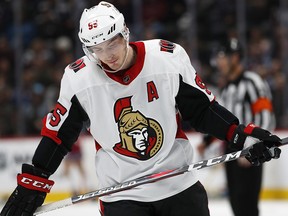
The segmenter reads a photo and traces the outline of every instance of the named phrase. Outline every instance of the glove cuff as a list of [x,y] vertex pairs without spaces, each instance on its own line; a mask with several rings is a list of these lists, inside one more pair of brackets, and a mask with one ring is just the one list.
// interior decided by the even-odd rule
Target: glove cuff
[[25,173],[21,174],[18,174],[17,177],[17,184],[28,189],[33,190],[49,193],[51,189],[54,184],[54,181],[43,178],[29,174]]
[[[239,126],[235,125],[230,126],[229,130],[227,134],[230,134],[230,136],[227,136],[228,141],[230,149],[233,150],[239,150],[243,149],[244,143],[246,139],[247,135],[244,132],[244,128],[246,127],[242,124],[237,125]],[[232,137],[231,135],[232,133]]]
[[252,134],[254,129],[258,127],[254,124],[253,123],[249,123],[244,129],[244,133],[248,135],[249,136]]
[[23,164],[22,167],[22,174],[18,174],[17,177],[17,184],[21,186],[28,189],[42,192],[49,193],[51,189],[54,184],[54,181],[50,180],[48,180],[50,173],[46,172],[43,170],[33,166],[34,165],[27,164]]

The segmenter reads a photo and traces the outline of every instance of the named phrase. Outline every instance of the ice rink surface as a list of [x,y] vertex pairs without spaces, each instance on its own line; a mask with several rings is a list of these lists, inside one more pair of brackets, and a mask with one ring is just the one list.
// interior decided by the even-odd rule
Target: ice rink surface
[[[98,206],[97,202],[87,201],[82,203],[76,204],[68,207],[41,214],[39,216],[67,216],[65,215],[74,216],[100,216],[98,210]],[[274,200],[272,201],[261,201],[259,206],[260,210],[260,216],[288,216],[288,200],[282,201]],[[209,205],[211,216],[233,216],[230,208],[229,204],[226,199],[210,199],[210,204]],[[119,216],[125,216],[125,214],[119,214]],[[2,205],[1,208],[2,210]]]

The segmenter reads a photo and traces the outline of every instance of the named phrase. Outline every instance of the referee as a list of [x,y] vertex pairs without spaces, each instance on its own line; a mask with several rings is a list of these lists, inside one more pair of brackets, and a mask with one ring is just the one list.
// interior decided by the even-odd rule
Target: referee
[[[238,117],[241,123],[246,125],[252,122],[263,128],[271,131],[275,129],[275,119],[273,111],[271,93],[268,85],[257,73],[250,71],[246,71],[241,61],[242,59],[242,49],[237,39],[233,38],[217,52],[216,59],[216,65],[220,75],[222,87],[220,98],[220,103]],[[244,158],[239,159],[225,164],[228,190],[230,203],[235,216],[259,216],[258,201],[261,188],[262,174],[262,166],[251,166],[249,162]],[[214,139],[208,135],[203,138],[203,143],[199,145],[198,149],[201,155],[204,150]],[[226,153],[233,151],[226,143],[225,148]]]

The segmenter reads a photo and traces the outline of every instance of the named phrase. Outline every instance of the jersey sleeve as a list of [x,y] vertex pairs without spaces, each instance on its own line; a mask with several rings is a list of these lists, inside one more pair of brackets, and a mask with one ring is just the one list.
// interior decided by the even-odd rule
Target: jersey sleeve
[[215,96],[213,94],[206,86],[204,82],[202,82],[201,75],[198,74],[192,65],[189,57],[184,48],[178,45],[179,52],[178,57],[179,62],[181,62],[181,68],[179,71],[182,78],[183,82],[193,87],[199,91],[203,93],[203,98],[205,95],[210,102],[214,100],[215,100]]
[[230,125],[239,123],[238,119],[230,112],[216,101],[215,97],[211,91],[207,89],[206,85],[202,81],[200,77],[196,72],[192,65],[191,66],[190,59],[182,47],[179,56],[179,60],[182,64],[179,76],[179,87],[178,92],[176,98],[176,102],[181,115],[184,120],[190,123],[193,128],[198,131],[204,133],[210,134],[220,139],[225,140]]
[[83,122],[88,118],[81,106],[74,92],[75,92],[71,85],[69,81],[69,77],[68,75],[70,71],[65,72],[61,82],[60,92],[58,100],[54,108],[53,112],[49,113],[43,120],[43,127],[41,133],[41,135],[49,137],[53,140],[58,144],[75,142],[76,137],[79,135],[77,132],[82,129]]
[[84,110],[81,106],[70,84],[68,75],[69,71],[66,71],[62,79],[61,84],[59,97],[53,111],[43,118],[43,126],[41,132],[42,138],[37,148],[32,160],[33,164],[41,168],[49,171],[53,173],[57,169],[63,158],[72,148],[73,144],[76,142],[83,127],[84,122],[88,120],[88,116]]

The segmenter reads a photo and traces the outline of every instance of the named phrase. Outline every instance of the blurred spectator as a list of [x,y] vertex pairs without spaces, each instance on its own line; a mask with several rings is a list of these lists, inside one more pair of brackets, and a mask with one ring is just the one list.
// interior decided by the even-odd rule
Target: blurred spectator
[[[69,180],[71,184],[71,190],[72,196],[76,196],[87,191],[87,181],[84,167],[82,164],[82,162],[81,141],[79,139],[73,146],[71,152],[68,153],[64,160],[64,176],[66,176]],[[78,175],[80,178],[80,182],[82,183],[77,182],[77,179],[73,178],[73,171],[75,171],[75,169],[78,173],[77,177]]]
[[[14,61],[14,54],[18,51],[15,45],[15,32],[21,31],[23,35],[23,56],[24,70],[22,74],[21,100],[23,104],[25,116],[23,114],[24,124],[29,123],[25,128],[24,134],[39,134],[39,126],[44,110],[49,111],[57,98],[56,93],[59,87],[60,79],[64,67],[76,59],[76,39],[79,26],[75,19],[78,19],[80,7],[89,7],[101,1],[89,0],[84,1],[64,0],[22,0],[22,6],[18,9],[22,19],[20,29],[16,29],[14,25],[15,19],[15,13],[13,6],[16,1],[6,1],[0,1],[0,89],[1,93],[0,100],[1,105],[0,110],[1,122],[11,122],[11,124],[0,124],[0,136],[12,135],[17,133],[18,122],[15,98],[18,97],[15,86],[19,77],[15,77],[15,65],[20,64],[21,60]],[[132,28],[144,27],[136,36],[140,39],[161,38],[179,43],[192,54],[197,53],[196,65],[203,80],[211,88],[218,88],[216,79],[217,75],[211,68],[210,64],[211,50],[215,44],[224,40],[228,31],[232,37],[237,37],[236,0],[195,0],[195,14],[189,14],[186,0],[175,1],[171,0],[144,0],[138,2],[130,0],[111,0],[124,14],[128,25]],[[280,25],[283,17],[279,5],[279,1],[259,0],[246,1],[247,53],[248,67],[267,79],[272,90],[277,118],[277,128],[285,124],[281,120],[285,114],[284,91],[286,75],[284,71],[287,66],[282,64],[287,57],[287,29]],[[191,42],[187,36],[191,28],[190,23],[194,16],[197,29],[192,29],[196,35],[196,39]],[[33,104],[40,104],[41,110],[33,110]],[[142,17],[142,23],[138,23],[135,19],[138,14]],[[143,11],[137,11],[137,5],[140,2],[139,9]],[[33,115],[27,110],[34,111]]]
[[14,66],[14,58],[13,51],[10,47],[7,38],[3,36],[0,36],[0,57],[1,61],[0,66],[0,73],[2,74],[7,78],[5,78],[8,85],[13,86],[14,84],[14,78],[13,74],[14,70],[13,64]]
[[[2,59],[0,59],[0,136],[4,136],[11,135],[15,134],[15,128],[16,122],[14,118],[15,108],[12,100],[13,96],[13,91],[11,86],[9,86],[9,83],[7,79],[7,75],[4,73],[2,73],[2,69],[3,67],[1,63]],[[7,71],[11,73],[13,72],[11,71]]]
[[278,125],[284,125],[283,119],[282,116],[285,111],[284,108],[284,102],[283,98],[285,97],[284,94],[286,82],[286,78],[282,71],[283,70],[281,61],[278,59],[273,59],[272,62],[271,67],[268,74],[266,78],[271,89],[273,97],[273,104],[274,110],[276,117],[276,122],[278,122]]
[[258,72],[262,77],[266,76],[268,72],[268,68],[271,66],[272,56],[272,44],[269,38],[267,38],[264,34],[262,29],[258,27],[254,27],[250,29],[250,33],[248,43],[248,54],[247,58],[248,62],[248,67],[250,70]]

